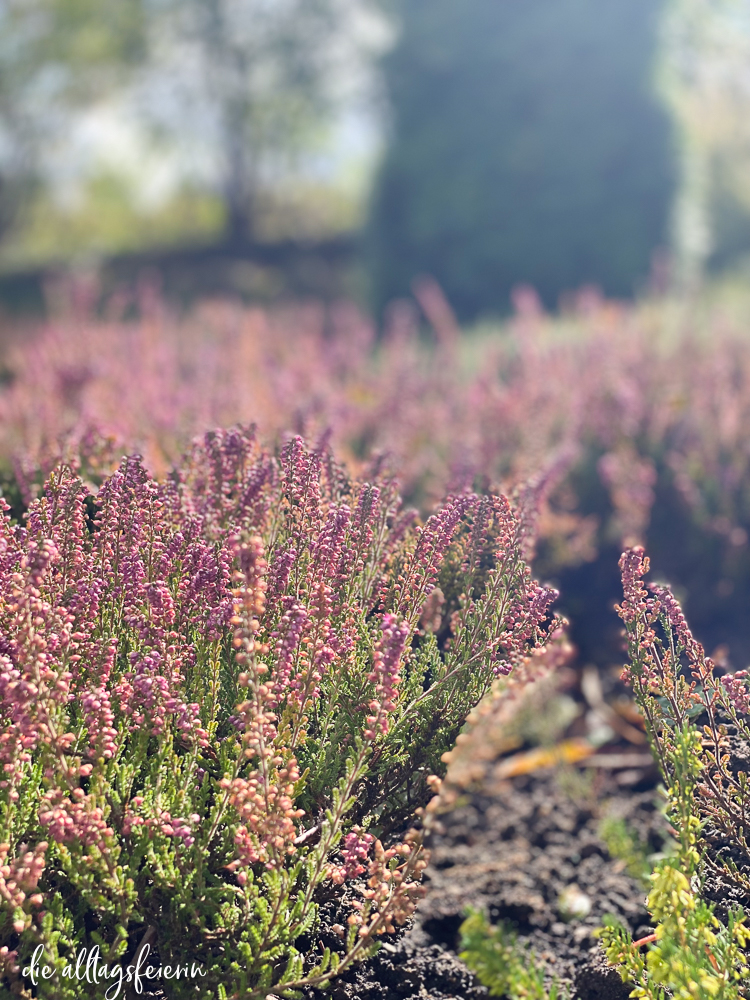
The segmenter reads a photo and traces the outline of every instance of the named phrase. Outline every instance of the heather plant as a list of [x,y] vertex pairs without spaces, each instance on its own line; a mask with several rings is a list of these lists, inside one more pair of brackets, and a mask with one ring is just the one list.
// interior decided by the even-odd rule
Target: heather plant
[[552,636],[545,646],[536,648],[517,665],[511,674],[501,676],[493,683],[491,692],[470,712],[454,747],[442,755],[442,760],[447,766],[445,777],[435,789],[437,793],[426,808],[427,816],[438,821],[439,816],[450,811],[467,791],[481,788],[498,756],[522,743],[518,729],[533,711],[550,698],[550,693],[554,692],[558,673],[572,658],[574,651],[562,629],[564,622],[560,619],[558,634]]
[[705,864],[712,875],[733,886],[737,899],[750,900],[750,882],[743,872],[740,856],[750,855],[746,838],[748,784],[739,750],[750,735],[748,715],[750,689],[746,670],[718,676],[717,666],[691,632],[681,608],[668,587],[655,583],[644,585],[643,580],[650,563],[639,546],[625,552],[620,562],[625,597],[618,610],[627,630],[629,663],[623,677],[630,683],[646,724],[648,735],[666,781],[672,783],[675,734],[696,718],[700,724],[700,776],[695,780],[696,810],[705,826],[704,838],[716,848],[706,854]]
[[[674,427],[691,450],[701,442],[701,466],[693,470],[688,455],[687,474],[694,481],[706,469],[710,439],[720,432],[730,446],[746,383],[743,347],[728,335],[707,354],[698,346],[660,347],[659,321],[584,297],[571,322],[553,322],[542,313],[532,292],[517,293],[518,317],[496,335],[459,341],[435,299],[439,291],[431,287],[429,296],[420,288],[420,302],[436,331],[437,348],[419,340],[417,317],[404,303],[394,309],[378,343],[372,323],[347,304],[268,311],[236,308],[227,303],[204,304],[181,318],[150,293],[140,295],[138,319],[125,320],[114,301],[104,317],[95,317],[80,305],[23,337],[4,358],[9,380],[2,393],[2,452],[7,460],[19,453],[46,466],[57,461],[59,450],[94,428],[141,447],[151,470],[163,474],[193,435],[209,426],[255,421],[270,435],[293,427],[310,436],[331,429],[337,447],[348,457],[391,452],[408,493],[433,503],[449,489],[483,477],[508,489],[544,469],[552,454],[576,444],[594,444],[605,460],[602,475],[621,499],[614,503],[620,513],[637,499],[636,527],[647,522],[650,501],[647,482],[625,496],[635,462],[645,463],[639,478],[648,481],[653,444]],[[699,409],[694,415],[680,403],[687,392]],[[590,531],[584,526],[576,545],[584,552]]]
[[[292,995],[304,986],[322,985],[366,955],[415,910],[425,858],[420,831],[409,827],[466,716],[496,679],[523,665],[559,628],[549,611],[554,592],[535,583],[525,562],[531,518],[501,496],[464,494],[449,497],[423,525],[400,501],[393,480],[354,481],[325,448],[311,448],[295,437],[276,455],[263,449],[250,430],[236,429],[206,434],[165,482],[153,480],[138,457],[125,458],[95,491],[65,464],[53,470],[22,524],[5,515],[0,523],[0,757],[0,982],[14,995],[62,1000],[99,995],[102,984],[74,980],[66,970],[80,948],[95,949],[113,977],[155,939],[161,963],[201,968],[197,979],[171,980],[171,995],[246,998]],[[319,945],[319,904],[338,899],[332,947]],[[35,952],[51,974],[33,988],[27,969]]]
[[[746,950],[750,937],[742,907],[750,901],[747,831],[748,783],[741,752],[749,737],[747,677],[744,671],[718,677],[715,664],[692,635],[680,606],[667,586],[642,582],[650,566],[641,546],[627,550],[620,560],[625,598],[618,610],[627,630],[629,662],[624,675],[631,684],[667,786],[668,816],[678,839],[677,858],[664,860],[653,873],[648,905],[657,928],[651,938],[633,945],[623,930],[610,926],[602,934],[609,959],[619,965],[623,978],[636,984],[632,995],[660,999],[668,994],[681,997],[737,997],[747,995],[744,983],[749,975]],[[654,942],[644,957],[637,946]]]
[[[697,730],[687,723],[674,732],[667,758],[671,769],[672,783],[668,791],[668,814],[677,829],[678,847],[676,856],[661,863],[651,875],[652,886],[646,903],[655,926],[654,934],[634,944],[625,929],[612,922],[599,932],[609,961],[619,968],[623,981],[633,984],[632,997],[662,1000],[669,996],[687,1000],[736,1000],[748,994],[744,984],[750,975],[746,952],[750,934],[742,908],[729,904],[725,925],[717,919],[713,906],[701,898],[699,870],[701,858],[697,843],[701,822],[695,807],[694,791],[704,765],[701,759],[701,740]],[[645,955],[640,949],[645,944],[651,945]]]

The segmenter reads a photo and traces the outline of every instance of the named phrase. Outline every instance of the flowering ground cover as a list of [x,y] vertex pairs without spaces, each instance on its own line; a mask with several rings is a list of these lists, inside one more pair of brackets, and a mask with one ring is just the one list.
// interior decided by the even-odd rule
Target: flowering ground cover
[[[368,960],[379,940],[395,940],[424,892],[425,840],[439,836],[439,814],[474,788],[484,816],[514,775],[560,761],[598,760],[621,797],[655,785],[646,741],[674,786],[669,818],[676,829],[701,829],[711,868],[705,896],[720,906],[726,884],[744,894],[747,875],[730,879],[723,858],[744,860],[746,682],[742,673],[716,679],[750,655],[750,626],[744,610],[750,591],[750,443],[744,431],[750,406],[750,348],[737,322],[710,309],[699,321],[664,304],[630,309],[585,296],[561,319],[545,317],[531,292],[519,292],[512,323],[461,339],[439,290],[427,283],[419,292],[429,331],[406,302],[395,306],[381,335],[351,306],[299,306],[269,313],[217,302],[180,317],[150,293],[98,316],[80,301],[6,349],[0,398],[0,471],[5,499],[0,538],[0,871],[2,988],[26,997],[95,997],[107,988],[65,972],[77,950],[97,947],[112,980],[153,946],[162,966],[203,970],[164,988],[168,997],[354,996],[385,953]],[[700,792],[697,772],[680,770],[679,753],[695,737],[673,729],[707,711],[718,806]],[[551,706],[556,754],[504,759],[545,739],[510,733],[526,696]],[[631,638],[629,672],[641,715],[612,678],[626,657],[613,604],[622,594],[617,564],[623,546],[625,599],[620,611]],[[526,936],[550,950],[560,885],[528,914]],[[645,542],[658,574],[671,577],[696,639],[670,589],[640,590],[637,545]],[[475,737],[453,746],[470,711],[493,687],[501,710],[473,718]],[[554,838],[534,812],[540,842],[525,837],[538,871]],[[460,947],[454,911],[441,938],[402,947]],[[637,980],[638,972],[611,931],[609,956]],[[612,860],[631,834],[621,832],[591,854]],[[569,938],[550,966],[574,980]],[[618,785],[617,773],[636,744],[635,784]],[[636,930],[646,911],[623,900],[614,909]],[[488,951],[471,938],[484,963],[511,954],[505,937]],[[580,881],[591,867],[568,845],[565,863]],[[51,976],[30,983],[28,971],[38,947]],[[448,956],[448,978],[468,985],[457,956]],[[496,917],[504,912],[486,886],[478,892]],[[500,757],[490,798],[481,780]],[[599,952],[586,921],[578,944]],[[537,685],[563,677],[551,701]],[[529,858],[507,878],[530,879]],[[667,631],[661,647],[651,634],[656,621]],[[715,919],[702,911],[701,941]],[[726,954],[742,946],[741,922]]]
[[212,427],[256,423],[262,440],[273,447],[292,432],[316,441],[326,435],[339,458],[365,478],[375,466],[397,473],[402,496],[426,515],[446,494],[490,488],[506,495],[530,480],[541,486],[536,566],[540,575],[556,581],[578,645],[596,662],[619,661],[619,624],[611,609],[620,592],[616,563],[624,543],[645,542],[657,570],[681,587],[692,626],[711,649],[724,643],[738,663],[750,658],[750,627],[742,611],[750,581],[750,458],[746,432],[750,402],[750,354],[742,312],[718,306],[679,310],[667,304],[630,309],[585,296],[563,320],[543,316],[530,292],[517,295],[517,317],[505,327],[460,338],[435,288],[421,295],[434,329],[421,332],[407,303],[394,307],[382,335],[351,306],[297,306],[268,313],[224,303],[207,304],[181,317],[144,292],[136,320],[114,302],[104,318],[93,318],[86,303],[75,305],[5,352],[0,400],[0,451],[10,504],[25,507],[60,455],[82,463],[81,472],[92,484],[115,469],[122,454],[138,451],[151,473],[163,478],[196,435]]
[[[137,458],[126,458],[93,497],[67,465],[57,466],[20,526],[5,517],[2,526],[1,807],[2,830],[3,970],[7,983],[24,993],[24,968],[41,945],[51,980],[40,996],[95,996],[99,983],[66,982],[65,970],[78,948],[99,946],[105,966],[134,957],[137,936],[157,927],[161,960],[174,968],[201,964],[201,995],[259,996],[322,983],[368,953],[380,935],[408,919],[421,892],[422,833],[403,826],[430,797],[429,782],[469,712],[491,686],[559,628],[549,611],[555,592],[534,582],[524,561],[527,524],[503,497],[464,494],[449,499],[421,527],[401,504],[392,480],[354,483],[326,450],[311,450],[294,437],[277,458],[261,449],[251,432],[209,433],[163,485],[151,479]],[[343,954],[301,945],[316,928],[319,892],[367,874],[342,926]],[[178,984],[174,995],[195,995],[196,983]]]

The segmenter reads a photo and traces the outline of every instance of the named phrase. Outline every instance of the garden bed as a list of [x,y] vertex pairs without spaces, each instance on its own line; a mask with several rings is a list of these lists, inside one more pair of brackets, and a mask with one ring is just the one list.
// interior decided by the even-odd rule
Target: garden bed
[[[585,770],[562,767],[497,782],[491,771],[482,791],[470,796],[443,820],[444,832],[433,837],[431,862],[425,877],[429,891],[410,930],[397,942],[386,942],[374,957],[333,984],[328,993],[310,992],[309,997],[331,996],[336,1000],[466,1000],[489,995],[458,957],[460,924],[467,906],[485,908],[492,922],[509,921],[553,974],[574,987],[573,995],[584,1000],[626,1000],[630,990],[615,971],[606,967],[593,933],[607,914],[613,914],[638,938],[650,933],[643,882],[627,873],[625,860],[611,857],[600,830],[605,816],[625,818],[630,831],[653,851],[660,850],[667,828],[659,807],[656,769],[609,771],[601,768]],[[559,897],[576,886],[591,911],[580,919],[563,919]]]

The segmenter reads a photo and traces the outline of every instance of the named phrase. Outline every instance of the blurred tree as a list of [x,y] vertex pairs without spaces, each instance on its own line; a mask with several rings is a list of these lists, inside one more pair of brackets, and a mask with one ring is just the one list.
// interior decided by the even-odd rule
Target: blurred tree
[[[332,56],[331,41],[337,37],[342,9],[353,5],[331,0],[205,0],[156,0],[151,33],[151,68],[147,113],[165,134],[184,136],[196,126],[203,130],[203,144],[210,144],[217,166],[220,191],[226,207],[227,235],[232,242],[244,242],[253,234],[258,192],[271,174],[283,168],[285,158],[304,145],[330,108],[329,72]],[[156,75],[161,80],[161,104],[150,99]]]
[[131,68],[142,63],[146,50],[145,0],[0,0],[0,237],[10,228],[20,209],[41,181],[40,165],[56,137],[68,125],[71,108],[100,99],[123,81]]
[[133,125],[181,164],[188,187],[203,184],[218,193],[224,206],[226,238],[235,244],[251,240],[256,233],[260,195],[288,174],[292,160],[311,149],[348,86],[344,77],[357,59],[369,60],[367,29],[362,33],[362,19],[377,8],[374,0],[9,0],[0,0],[0,200],[4,183],[11,196],[6,200],[8,220],[21,202],[20,189],[30,191],[47,176],[54,141],[81,113],[110,106],[132,132]]
[[675,170],[669,118],[653,94],[652,81],[660,0],[467,0],[400,0],[401,36],[384,65],[392,110],[391,135],[371,209],[370,237],[376,298],[380,303],[407,292],[414,276],[425,271],[434,274],[463,318],[507,308],[509,290],[518,282],[531,282],[550,304],[564,291],[588,283],[598,283],[608,295],[629,295],[648,275],[653,251],[666,241]]

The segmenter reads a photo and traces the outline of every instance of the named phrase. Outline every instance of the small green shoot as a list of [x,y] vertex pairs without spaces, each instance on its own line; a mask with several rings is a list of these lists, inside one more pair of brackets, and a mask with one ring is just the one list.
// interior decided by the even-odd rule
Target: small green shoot
[[493,996],[503,996],[513,1000],[567,1000],[568,994],[556,978],[552,977],[549,988],[545,985],[546,969],[529,947],[519,943],[517,934],[504,925],[491,926],[481,911],[470,909],[460,929],[461,939],[461,958]]
[[604,842],[611,857],[624,863],[626,871],[633,877],[647,883],[651,875],[653,868],[652,857],[647,844],[642,841],[638,835],[622,817],[608,815],[603,818],[599,826],[599,836]]

